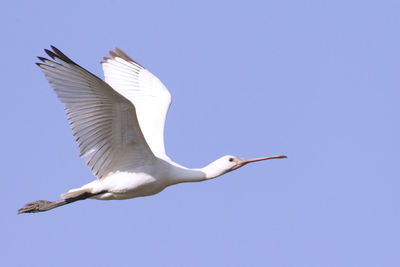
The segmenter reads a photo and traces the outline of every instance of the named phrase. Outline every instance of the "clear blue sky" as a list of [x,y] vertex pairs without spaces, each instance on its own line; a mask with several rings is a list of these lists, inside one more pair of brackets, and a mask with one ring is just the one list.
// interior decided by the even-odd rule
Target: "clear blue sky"
[[[400,173],[399,169],[400,133],[399,119],[400,113],[400,2],[396,1],[284,1],[143,1],[33,1],[5,1],[0,18],[2,62],[2,103],[1,158],[2,180],[0,234],[1,266],[328,266],[400,266]],[[171,158],[187,167],[202,167],[222,155],[229,154],[245,157],[285,154],[290,158],[255,164],[208,182],[172,186],[156,196],[122,201],[82,201],[41,214],[16,215],[16,211],[26,203],[38,199],[57,200],[61,193],[91,181],[93,177],[80,158],[61,104],[34,62],[51,43],[56,46],[81,65],[103,78],[99,62],[109,49],[118,46],[160,78],[172,93],[173,99],[166,126],[166,148]]]

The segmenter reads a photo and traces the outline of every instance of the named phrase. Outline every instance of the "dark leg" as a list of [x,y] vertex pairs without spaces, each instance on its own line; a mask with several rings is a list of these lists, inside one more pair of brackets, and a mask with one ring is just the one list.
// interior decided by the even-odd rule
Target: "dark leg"
[[[54,202],[43,200],[39,200],[34,202],[28,203],[22,208],[18,209],[18,214],[27,213],[34,213],[46,211],[50,210],[54,208],[68,204],[79,200],[83,200],[93,196],[98,195],[98,194],[93,194],[86,192],[74,198],[71,198],[63,199],[56,201],[52,201]],[[100,192],[102,193],[98,193],[101,194],[104,192]]]

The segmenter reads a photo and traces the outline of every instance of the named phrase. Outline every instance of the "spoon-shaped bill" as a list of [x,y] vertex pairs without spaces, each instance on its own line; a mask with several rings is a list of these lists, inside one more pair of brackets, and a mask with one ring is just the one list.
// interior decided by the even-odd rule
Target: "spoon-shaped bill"
[[243,160],[242,163],[246,164],[248,163],[260,161],[272,159],[273,159],[287,158],[287,156],[283,155],[276,155],[274,156],[262,157],[258,158],[248,159],[241,159]]
[[286,158],[288,157],[284,155],[276,155],[274,156],[263,157],[248,159],[242,158],[238,163],[233,169],[233,170],[243,166],[249,163],[261,161],[273,159],[277,159]]

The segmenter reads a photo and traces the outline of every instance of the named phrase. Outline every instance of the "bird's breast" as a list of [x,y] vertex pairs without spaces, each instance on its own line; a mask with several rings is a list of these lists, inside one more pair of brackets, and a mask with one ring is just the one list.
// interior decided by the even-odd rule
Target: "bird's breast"
[[152,195],[157,193],[161,191],[168,185],[165,180],[150,173],[144,172],[118,172],[111,175],[106,178],[100,182],[98,190],[101,191],[106,191],[107,193],[98,196],[99,199],[126,199],[144,196]]

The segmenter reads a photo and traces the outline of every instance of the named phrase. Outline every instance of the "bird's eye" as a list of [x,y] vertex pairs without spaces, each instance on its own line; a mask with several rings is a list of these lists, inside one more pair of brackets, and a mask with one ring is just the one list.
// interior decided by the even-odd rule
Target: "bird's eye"
[[231,158],[229,158],[229,161],[232,162],[234,160],[231,156]]

